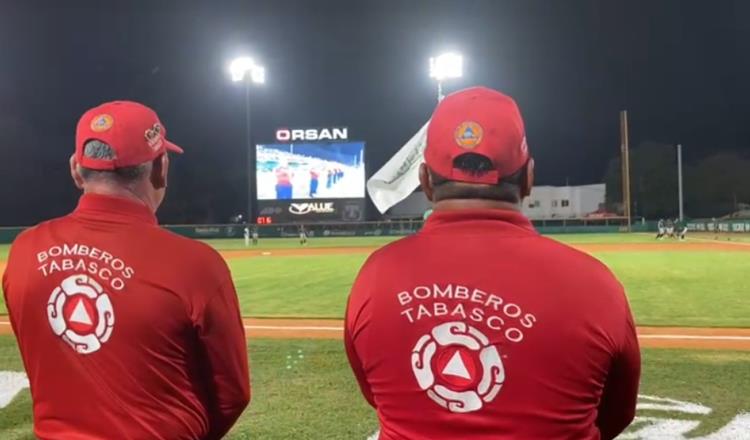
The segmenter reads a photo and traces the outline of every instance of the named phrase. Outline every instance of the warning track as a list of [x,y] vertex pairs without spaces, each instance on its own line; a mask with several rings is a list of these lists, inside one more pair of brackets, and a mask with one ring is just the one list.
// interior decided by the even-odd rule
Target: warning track
[[[638,327],[638,333],[641,346],[645,348],[717,349],[722,350],[745,350],[750,351],[750,329],[728,328],[691,328],[669,327]],[[262,338],[283,339],[331,339],[338,340],[342,339],[344,324],[342,320],[327,319],[281,319],[247,318],[243,320],[248,339]],[[11,334],[11,327],[7,316],[0,316],[0,334]]]

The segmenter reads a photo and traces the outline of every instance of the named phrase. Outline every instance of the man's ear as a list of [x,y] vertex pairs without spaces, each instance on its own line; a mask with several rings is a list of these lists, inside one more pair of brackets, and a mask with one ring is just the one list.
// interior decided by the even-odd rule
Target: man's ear
[[153,161],[150,179],[152,184],[155,189],[163,189],[167,187],[168,181],[169,161],[168,154],[165,153]]
[[84,180],[80,173],[78,169],[78,165],[74,154],[72,154],[69,160],[70,169],[70,173],[75,185],[79,190],[83,190]]
[[433,202],[433,185],[431,177],[428,169],[425,163],[421,163],[419,171],[419,175],[420,185],[425,195],[429,201]]
[[535,163],[533,158],[530,158],[525,166],[524,174],[524,178],[522,184],[521,198],[523,199],[529,196],[533,187],[534,183],[534,173]]

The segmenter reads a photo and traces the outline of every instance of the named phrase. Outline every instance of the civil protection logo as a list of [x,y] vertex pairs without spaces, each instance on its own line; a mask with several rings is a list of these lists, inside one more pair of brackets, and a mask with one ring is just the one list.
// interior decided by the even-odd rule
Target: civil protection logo
[[478,123],[471,121],[465,121],[457,127],[454,133],[454,137],[457,144],[461,147],[467,149],[473,149],[481,142],[483,135],[483,129]]
[[101,114],[94,117],[91,122],[90,125],[91,130],[95,132],[101,132],[109,130],[113,125],[114,120],[112,116],[108,114]]
[[62,338],[72,349],[81,354],[90,354],[99,350],[103,344],[107,342],[111,336],[115,320],[113,307],[108,295],[103,289],[101,285],[92,278],[86,275],[79,274],[68,277],[51,293],[47,306],[47,316],[51,327],[54,334]]
[[417,342],[412,350],[411,359],[412,370],[419,386],[435,403],[453,413],[467,413],[477,411],[483,408],[484,404],[492,402],[500,391],[505,380],[504,367],[497,347],[490,345],[488,338],[477,329],[462,322],[449,322],[435,326],[430,333],[422,336]]

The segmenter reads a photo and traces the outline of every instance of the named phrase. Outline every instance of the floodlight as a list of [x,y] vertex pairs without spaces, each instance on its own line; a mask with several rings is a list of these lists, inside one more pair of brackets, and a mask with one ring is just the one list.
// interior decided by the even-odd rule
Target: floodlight
[[251,81],[257,84],[263,84],[265,81],[265,67],[256,64],[252,58],[246,57],[239,57],[232,61],[229,66],[229,70],[232,81],[236,82],[243,81],[248,74]]
[[430,58],[430,77],[434,78],[439,81],[451,78],[458,78],[462,76],[463,70],[463,59],[461,55],[456,53],[443,53],[445,54]]

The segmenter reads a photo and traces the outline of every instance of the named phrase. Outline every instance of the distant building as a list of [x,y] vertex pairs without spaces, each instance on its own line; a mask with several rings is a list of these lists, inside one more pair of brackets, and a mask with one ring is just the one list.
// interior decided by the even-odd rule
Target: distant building
[[[594,184],[592,185],[556,187],[550,186],[544,186],[534,187],[530,196],[524,200],[522,209],[525,215],[534,220],[582,218],[589,214],[596,212],[605,202],[606,184]],[[431,206],[422,192],[418,191],[413,193],[403,201],[396,205],[389,211],[387,216],[393,218],[420,218]]]
[[533,220],[562,219],[581,218],[598,210],[605,202],[606,184],[594,184],[592,185],[555,187],[551,186],[541,186],[533,188],[530,196],[524,200],[522,210],[526,216]]

